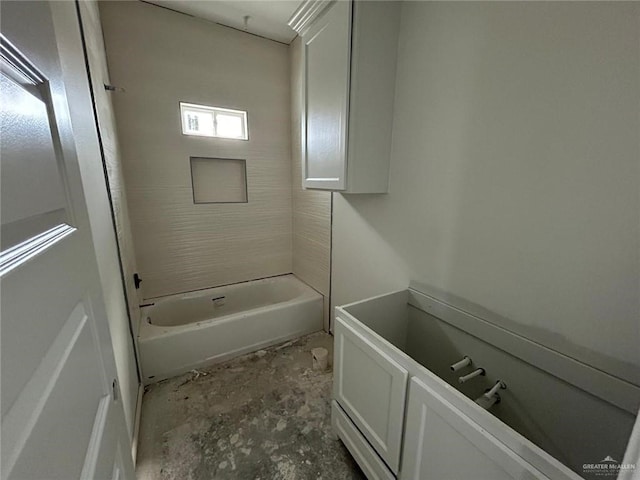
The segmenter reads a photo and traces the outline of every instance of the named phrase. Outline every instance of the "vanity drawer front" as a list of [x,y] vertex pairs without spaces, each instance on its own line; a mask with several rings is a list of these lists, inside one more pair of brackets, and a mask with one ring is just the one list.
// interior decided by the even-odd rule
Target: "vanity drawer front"
[[399,466],[405,402],[408,376],[408,371],[362,334],[357,332],[342,319],[337,318],[335,327],[334,390],[334,397],[349,417],[393,472],[397,474]]
[[397,480],[393,473],[386,466],[366,440],[347,416],[335,400],[332,403],[332,421],[333,427],[336,432],[369,480]]

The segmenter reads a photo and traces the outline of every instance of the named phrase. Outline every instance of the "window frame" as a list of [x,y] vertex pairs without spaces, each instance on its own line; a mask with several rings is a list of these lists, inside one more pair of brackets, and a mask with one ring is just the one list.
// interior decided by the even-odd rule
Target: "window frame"
[[[248,128],[248,111],[212,106],[204,105],[179,101],[181,131],[183,135],[208,138],[219,138],[224,139],[249,141]],[[197,133],[189,130],[188,125],[186,112],[190,110],[198,112],[207,113],[211,115],[213,120],[213,135],[202,133]],[[225,114],[240,117],[242,124],[243,136],[234,137],[218,135],[217,126],[217,114]]]

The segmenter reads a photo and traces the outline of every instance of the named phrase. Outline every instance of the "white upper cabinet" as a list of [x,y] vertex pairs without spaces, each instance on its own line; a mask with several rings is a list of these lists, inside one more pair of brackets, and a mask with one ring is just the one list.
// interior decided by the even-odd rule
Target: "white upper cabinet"
[[344,159],[347,154],[346,142],[348,125],[348,114],[350,58],[349,45],[351,30],[351,5],[347,2],[339,2],[314,24],[303,37],[304,61],[306,66],[303,84],[305,99],[303,103],[306,114],[306,147],[303,153],[304,165],[304,186],[310,188],[344,190],[346,185],[346,163]]
[[400,16],[400,2],[336,1],[305,1],[296,11],[289,23],[302,37],[302,130],[303,187],[308,188],[341,191],[345,193],[387,193],[395,80],[397,44]]

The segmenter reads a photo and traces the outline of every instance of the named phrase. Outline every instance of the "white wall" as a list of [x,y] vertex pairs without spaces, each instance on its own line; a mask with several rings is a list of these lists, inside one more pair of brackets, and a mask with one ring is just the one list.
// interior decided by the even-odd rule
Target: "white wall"
[[324,320],[325,330],[329,330],[330,261],[331,243],[331,192],[325,191],[302,189],[302,145],[301,128],[302,76],[302,42],[300,37],[296,37],[289,47],[291,68],[291,109],[292,113],[291,132],[293,224],[293,273],[324,296]]
[[640,46],[639,27],[640,5],[630,3],[406,2],[403,7],[397,78],[389,195],[334,195],[332,302],[335,306],[404,286],[411,280],[422,282],[467,305],[475,305],[505,326],[543,344],[640,385],[640,143]]
[[[118,127],[137,263],[142,277],[142,295],[146,298],[292,272],[292,237],[289,57],[288,46],[141,2],[100,2],[111,82],[126,91],[113,96]],[[189,156],[247,159],[248,204],[193,204]],[[249,141],[183,136],[180,130],[179,101],[248,110]]]

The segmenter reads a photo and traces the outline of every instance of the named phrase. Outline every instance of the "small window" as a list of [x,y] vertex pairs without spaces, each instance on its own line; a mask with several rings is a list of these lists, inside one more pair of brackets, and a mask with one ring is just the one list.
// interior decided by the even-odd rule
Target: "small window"
[[248,140],[247,129],[247,112],[243,111],[180,102],[180,106],[182,121],[182,134],[190,135]]

